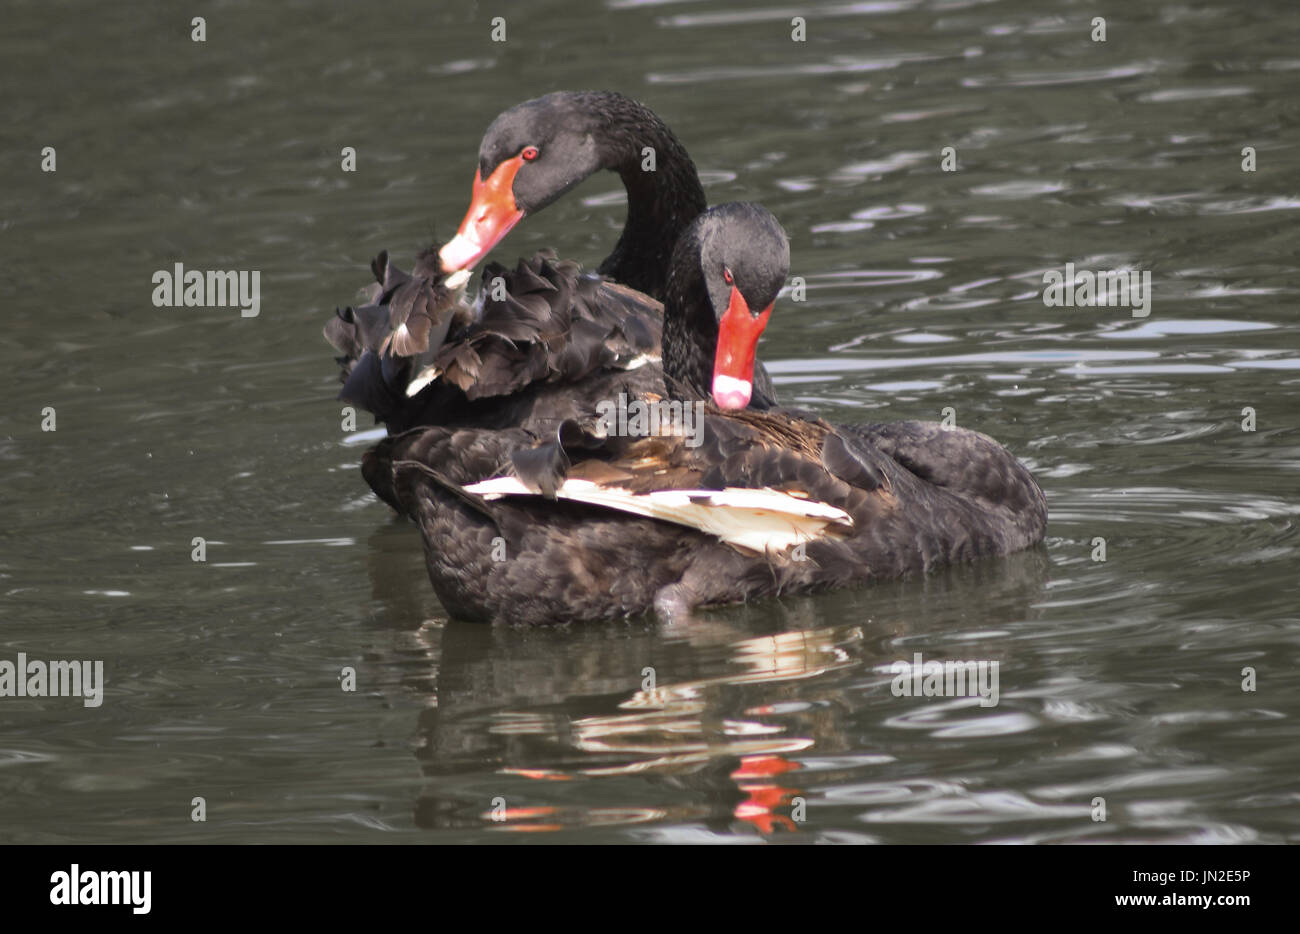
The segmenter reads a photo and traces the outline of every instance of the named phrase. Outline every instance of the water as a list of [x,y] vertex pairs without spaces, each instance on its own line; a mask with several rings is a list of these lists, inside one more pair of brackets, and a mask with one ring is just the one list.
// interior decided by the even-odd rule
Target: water
[[[0,51],[6,89],[0,215],[5,293],[0,657],[104,659],[107,691],[98,709],[71,699],[0,699],[0,840],[24,842],[451,842],[521,840],[776,842],[1295,842],[1300,703],[1296,602],[1300,380],[1294,228],[1300,201],[1294,3],[895,2],[814,4],[556,2],[511,6],[506,44],[489,42],[488,8],[401,2],[379,14],[334,4],[217,4],[207,14],[207,42],[190,42],[190,15],[168,5],[8,4]],[[460,221],[485,124],[510,103],[564,86],[617,88],[650,102],[680,135],[703,172],[710,200],[760,199],[783,220],[809,301],[779,306],[761,350],[788,401],[845,421],[942,417],[994,434],[1034,467],[1053,513],[1043,549],[918,580],[711,612],[679,629],[648,620],[537,632],[449,623],[430,592],[415,529],[393,522],[360,480],[358,439],[341,430],[335,369],[319,332],[326,315],[365,282],[369,256],[386,246],[401,260]],[[498,253],[508,259],[546,245],[592,265],[611,247],[622,221],[618,181],[603,175],[517,229]],[[1155,297],[1147,319],[1118,308],[1047,308],[1039,298],[1045,269],[1149,269]],[[179,261],[190,268],[260,270],[262,311],[153,307],[151,275]],[[893,696],[891,664],[923,658],[998,660],[1001,702]],[[57,173],[39,172],[41,147],[56,147]],[[356,147],[358,171],[340,172],[341,147]],[[807,17],[807,42],[790,41],[794,14]],[[1095,15],[1108,18],[1105,43],[1088,38]],[[1242,172],[1242,147],[1255,147],[1258,171]],[[941,171],[942,147],[954,147],[958,171]],[[206,799],[207,822],[190,821],[195,796]],[[207,540],[207,562],[191,561],[194,537]],[[343,668],[356,669],[357,691],[340,690]],[[57,432],[41,431],[43,408],[55,408]]]

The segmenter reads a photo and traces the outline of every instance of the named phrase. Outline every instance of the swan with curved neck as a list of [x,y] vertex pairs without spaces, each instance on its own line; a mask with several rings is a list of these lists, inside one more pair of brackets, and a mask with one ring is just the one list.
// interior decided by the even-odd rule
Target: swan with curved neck
[[651,109],[618,93],[590,91],[553,93],[518,105],[500,114],[489,126],[481,142],[470,205],[455,237],[438,251],[442,271],[448,274],[473,267],[525,217],[540,211],[596,172],[607,169],[618,174],[627,192],[627,215],[623,232],[615,248],[599,267],[599,273],[662,301],[667,269],[676,239],[707,205],[695,165],[678,139]]
[[[664,376],[658,358],[674,243],[706,207],[695,166],[673,133],[644,105],[613,92],[558,92],[509,108],[491,123],[481,141],[472,202],[457,235],[440,249],[422,252],[411,275],[393,266],[384,253],[371,265],[376,277],[369,304],[339,311],[326,327],[326,337],[343,355],[344,399],[370,411],[393,432],[423,424],[540,427],[574,417],[622,384],[630,394],[659,391]],[[526,215],[540,211],[595,172],[617,171],[627,192],[627,219],[618,243],[593,277],[543,251],[511,271],[493,266],[474,306],[443,301],[445,291],[457,292],[476,264]],[[754,366],[753,380],[732,375],[751,366],[739,352],[734,360],[723,361],[716,376],[719,403],[766,408],[776,399],[763,365]],[[724,344],[744,345],[746,313],[738,307],[725,326]],[[675,323],[679,348],[700,344],[680,317]],[[701,316],[705,343],[717,338],[718,321]],[[706,396],[713,390],[711,375],[702,385]]]
[[[530,624],[620,617],[655,610],[670,617],[703,606],[839,587],[1017,551],[1042,540],[1047,518],[1046,502],[1030,471],[999,443],[977,432],[920,421],[838,426],[800,413],[745,407],[743,385],[753,377],[755,347],[788,270],[788,245],[779,224],[758,204],[718,206],[699,217],[678,241],[665,287],[664,370],[667,394],[679,400],[712,399],[694,447],[677,435],[625,436],[591,431],[570,419],[551,432],[434,427],[388,438],[367,456],[363,469],[371,483],[420,524],[433,588],[448,611],[459,618]],[[505,541],[508,560],[498,560],[492,543]]]

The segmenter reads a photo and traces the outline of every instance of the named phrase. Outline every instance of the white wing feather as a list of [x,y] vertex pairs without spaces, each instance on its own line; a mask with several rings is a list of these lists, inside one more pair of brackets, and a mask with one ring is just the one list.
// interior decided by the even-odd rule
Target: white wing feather
[[[671,490],[636,493],[620,488],[602,486],[587,480],[569,479],[556,491],[556,497],[677,523],[713,535],[737,547],[758,553],[782,550],[821,537],[829,526],[852,527],[852,519],[845,511],[824,503],[806,500],[770,489],[729,488],[724,490]],[[507,495],[540,496],[513,477],[500,477],[465,486],[467,491],[488,499],[496,499]]]

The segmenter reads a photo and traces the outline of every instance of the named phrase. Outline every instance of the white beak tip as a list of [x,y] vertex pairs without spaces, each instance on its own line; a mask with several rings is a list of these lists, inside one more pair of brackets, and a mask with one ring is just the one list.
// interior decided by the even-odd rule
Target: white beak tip
[[732,410],[743,409],[748,405],[752,395],[752,383],[721,374],[714,376],[712,388],[712,395],[715,402],[719,407],[725,410]]

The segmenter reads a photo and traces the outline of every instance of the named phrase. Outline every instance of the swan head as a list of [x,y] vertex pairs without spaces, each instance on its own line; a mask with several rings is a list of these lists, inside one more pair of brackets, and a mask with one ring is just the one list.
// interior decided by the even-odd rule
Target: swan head
[[482,140],[469,209],[455,237],[441,248],[438,255],[445,273],[471,268],[503,239],[523,217],[543,209],[598,170],[611,167],[613,158],[607,120],[601,118],[606,105],[618,95],[589,92],[557,92],[519,104],[500,114],[488,128]]
[[682,237],[682,244],[698,243],[698,263],[717,326],[710,390],[713,401],[722,409],[743,409],[749,404],[753,391],[753,373],[758,341],[766,327],[789,270],[789,246],[787,236],[774,216],[760,205],[749,203],[730,203],[709,210],[694,223],[696,237]]

